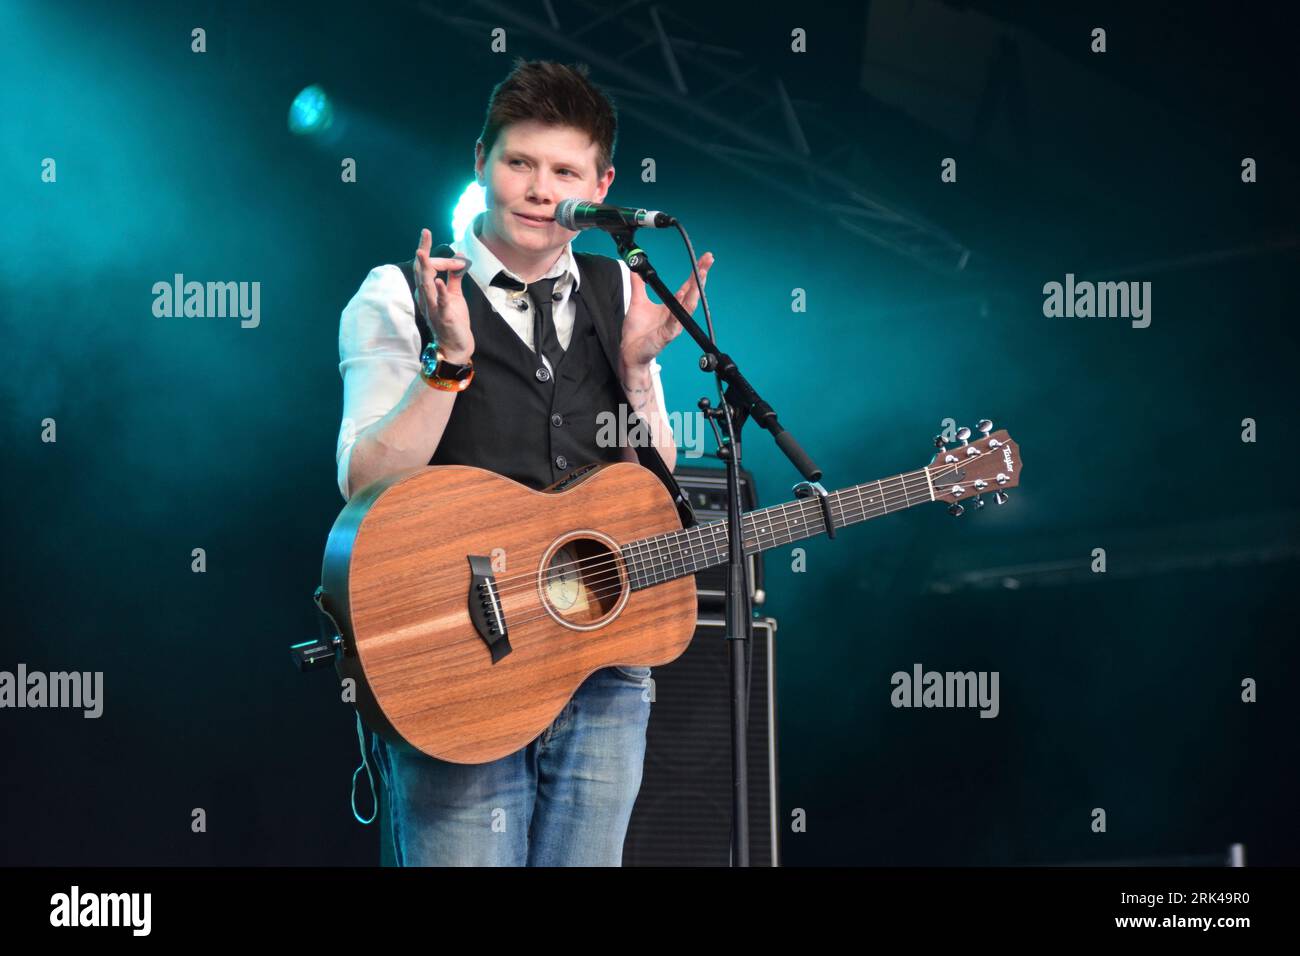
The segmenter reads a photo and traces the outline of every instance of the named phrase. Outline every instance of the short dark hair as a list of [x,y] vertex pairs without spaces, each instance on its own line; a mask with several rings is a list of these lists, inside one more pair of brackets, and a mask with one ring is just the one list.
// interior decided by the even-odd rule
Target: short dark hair
[[550,61],[528,61],[518,58],[508,76],[494,88],[489,100],[485,124],[480,137],[485,154],[490,152],[504,126],[512,122],[532,120],[549,125],[574,127],[586,133],[597,147],[596,175],[601,178],[612,164],[617,135],[617,111],[612,99],[588,78],[588,67],[584,64],[566,65]]

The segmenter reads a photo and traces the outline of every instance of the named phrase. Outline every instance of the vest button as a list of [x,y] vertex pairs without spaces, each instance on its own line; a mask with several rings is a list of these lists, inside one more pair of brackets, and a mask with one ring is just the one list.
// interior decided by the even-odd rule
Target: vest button
[[538,381],[543,383],[548,382],[551,378],[551,374],[549,370],[543,366],[538,368],[535,373],[535,376]]
[[566,457],[562,455],[560,455],[555,458],[555,467],[560,470],[566,470],[568,463]]
[[558,414],[553,414],[551,417],[551,424],[556,427],[561,427],[563,424],[563,417]]

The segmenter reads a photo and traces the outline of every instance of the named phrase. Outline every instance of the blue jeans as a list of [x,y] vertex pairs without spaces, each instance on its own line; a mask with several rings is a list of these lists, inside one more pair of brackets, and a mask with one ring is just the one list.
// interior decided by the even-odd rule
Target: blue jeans
[[608,667],[590,674],[549,727],[537,738],[518,752],[485,764],[457,764],[436,759],[404,745],[397,747],[375,734],[372,747],[385,791],[383,825],[390,827],[396,864],[403,866],[620,866],[627,827],[641,782],[652,687],[649,667]]

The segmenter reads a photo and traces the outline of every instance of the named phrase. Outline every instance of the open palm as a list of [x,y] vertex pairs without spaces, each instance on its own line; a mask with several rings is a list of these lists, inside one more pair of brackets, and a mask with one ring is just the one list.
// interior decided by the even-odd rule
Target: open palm
[[[665,305],[654,303],[648,298],[644,281],[638,274],[631,273],[632,291],[630,304],[623,325],[621,355],[624,365],[629,368],[647,367],[670,341],[676,338],[682,331],[682,325]],[[692,275],[677,291],[676,298],[689,315],[693,313],[699,302],[699,292]],[[705,252],[697,261],[701,285],[705,284],[714,258],[712,252]]]

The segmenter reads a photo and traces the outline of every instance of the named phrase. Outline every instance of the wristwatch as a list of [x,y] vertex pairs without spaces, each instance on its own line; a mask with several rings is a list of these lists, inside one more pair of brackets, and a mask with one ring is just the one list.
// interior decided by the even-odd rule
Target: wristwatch
[[451,363],[444,358],[436,343],[431,342],[425,348],[421,356],[421,375],[430,386],[445,391],[459,392],[465,390],[473,379],[474,373],[472,361],[463,364]]

